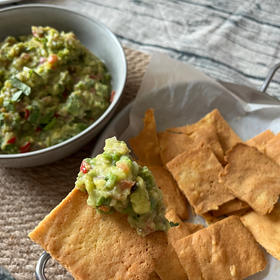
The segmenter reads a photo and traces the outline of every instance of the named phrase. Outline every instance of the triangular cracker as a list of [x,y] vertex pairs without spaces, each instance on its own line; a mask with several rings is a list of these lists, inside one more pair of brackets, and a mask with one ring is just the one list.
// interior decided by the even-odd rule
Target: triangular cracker
[[242,143],[239,143],[231,149],[227,154],[226,159],[228,163],[225,168],[220,177],[220,181],[226,185],[235,196],[249,204],[257,212],[264,215],[272,211],[275,203],[276,203],[280,194],[280,166],[274,162],[274,161],[263,154],[255,148]]
[[162,232],[156,232],[144,237],[137,235],[136,231],[129,225],[125,216],[116,212],[111,214],[98,214],[94,209],[87,205],[87,194],[80,191],[75,188],[38,226],[34,231],[29,234],[30,238],[40,245],[71,272],[75,279],[91,280],[126,279],[149,279],[155,268],[156,262],[162,255],[167,247],[167,241],[166,234]]
[[261,215],[253,211],[249,212],[240,218],[245,226],[249,229],[255,238],[257,242],[263,246],[267,251],[269,253],[280,261],[280,205],[278,202],[272,212],[268,215]]
[[129,139],[129,143],[134,153],[137,157],[139,161],[143,162],[144,164],[157,165],[162,165],[159,151],[159,144],[157,136],[156,126],[156,122],[154,116],[154,109],[148,109],[145,114],[144,121],[144,129],[140,132],[138,136]]
[[232,280],[241,280],[264,269],[266,265],[266,262],[262,251],[251,234],[242,224],[239,217],[231,216],[193,234],[180,240],[175,243],[175,249],[178,255],[180,261],[187,273],[189,280],[211,280],[215,279]]
[[[192,133],[199,128],[204,127],[209,127],[213,126],[218,137],[219,143],[221,146],[224,152],[225,152],[235,145],[237,143],[242,141],[225,120],[217,109],[215,109],[209,113],[196,123],[194,124],[180,127],[169,129],[171,131],[179,133],[184,133],[188,134]],[[220,159],[220,152],[218,147],[216,143],[212,141],[212,143],[216,145],[216,149],[214,148],[213,150],[216,155]]]
[[167,163],[167,167],[175,179],[180,189],[185,195],[197,214],[202,214],[212,210],[217,210],[219,206],[234,198],[223,185],[218,182],[218,175],[223,169],[220,163],[210,148],[204,146],[197,149],[187,151],[179,155],[169,162]]
[[167,170],[161,166],[151,166],[149,165],[148,167],[151,171],[155,179],[157,186],[162,190],[163,196],[163,200],[166,207],[166,212],[170,209],[174,209],[174,210],[179,217],[184,220],[188,218],[188,215],[187,202],[185,198],[179,189],[176,183],[171,175],[168,170]]

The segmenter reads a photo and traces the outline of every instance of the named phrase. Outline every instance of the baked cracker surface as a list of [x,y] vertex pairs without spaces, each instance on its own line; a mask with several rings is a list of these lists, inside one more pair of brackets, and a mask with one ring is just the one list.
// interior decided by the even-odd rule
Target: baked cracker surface
[[99,214],[92,208],[87,205],[87,194],[80,191],[75,188],[29,235],[32,240],[42,246],[55,259],[63,265],[71,272],[75,279],[82,280],[105,280],[112,279],[116,280],[133,279],[137,280],[150,279],[155,269],[156,262],[163,254],[168,245],[166,234],[162,232],[156,232],[145,237],[138,236],[134,228],[130,227],[125,216],[116,212],[111,214]]
[[176,213],[180,218],[184,220],[188,218],[188,215],[187,202],[184,196],[181,192],[177,186],[177,185],[169,171],[164,168],[161,166],[154,166],[156,165],[151,166],[149,165],[148,167],[151,171],[155,179],[157,186],[162,190],[163,196],[163,200],[167,211],[170,209],[174,209]]
[[253,211],[247,213],[241,217],[241,220],[246,227],[253,235],[258,243],[262,245],[266,250],[266,251],[279,260],[280,260],[280,205],[278,202],[272,212],[268,215],[261,215]]
[[255,148],[242,143],[239,143],[231,149],[227,154],[226,158],[228,163],[225,168],[220,177],[220,181],[225,184],[234,195],[240,199],[248,203],[250,207],[259,213],[264,215],[271,212],[278,199],[280,192],[280,166],[271,159],[259,151]]
[[222,166],[210,148],[204,146],[197,149],[189,150],[179,155],[166,164],[168,169],[173,176],[182,192],[183,192],[197,214],[202,214],[212,210],[216,210],[224,203],[233,199],[234,197],[224,186],[224,185],[218,182],[218,175],[223,170]]
[[180,261],[187,273],[189,280],[211,280],[215,279],[232,280],[241,280],[264,269],[267,264],[262,251],[254,239],[251,233],[244,227],[239,218],[235,216],[231,216],[193,234],[180,240],[175,243],[175,249],[178,255]]

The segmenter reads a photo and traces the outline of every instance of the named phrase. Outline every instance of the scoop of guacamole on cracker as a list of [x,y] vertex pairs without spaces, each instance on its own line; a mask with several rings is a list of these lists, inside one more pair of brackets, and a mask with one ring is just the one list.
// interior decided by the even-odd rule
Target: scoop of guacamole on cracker
[[147,167],[140,166],[130,155],[130,151],[125,142],[117,140],[115,136],[105,141],[104,153],[98,155],[94,158],[88,158],[83,160],[76,182],[77,188],[88,193],[88,198],[87,203],[101,213],[109,213],[113,211],[117,211],[128,215],[128,221],[131,226],[136,229],[138,234],[144,236],[156,231],[167,231],[170,226],[169,222],[165,217],[165,207],[163,203],[161,190],[156,186],[155,181],[151,172]]

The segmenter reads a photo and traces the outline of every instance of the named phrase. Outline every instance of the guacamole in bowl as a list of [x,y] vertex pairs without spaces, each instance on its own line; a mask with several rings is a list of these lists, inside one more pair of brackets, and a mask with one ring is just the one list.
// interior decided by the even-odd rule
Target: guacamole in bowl
[[108,107],[113,96],[110,75],[104,63],[82,45],[73,32],[60,32],[50,27],[32,26],[32,35],[13,37],[9,35],[0,45],[0,153],[7,154],[23,153],[48,147],[62,142],[81,132],[101,116]]

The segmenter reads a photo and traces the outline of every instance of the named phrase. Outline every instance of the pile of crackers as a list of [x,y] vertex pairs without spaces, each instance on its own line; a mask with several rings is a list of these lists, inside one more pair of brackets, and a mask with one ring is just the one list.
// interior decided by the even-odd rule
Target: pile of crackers
[[[157,184],[161,189],[167,210],[165,215],[171,222],[180,224],[170,229],[167,234],[163,232],[155,232],[145,237],[138,236],[134,229],[130,227],[125,216],[116,212],[109,215],[100,214],[87,205],[87,194],[75,189],[29,234],[30,238],[39,244],[71,272],[75,279],[88,280],[127,280],[148,280],[152,279],[173,280],[211,280],[243,279],[264,269],[266,262],[261,245],[272,255],[280,260],[280,208],[277,202],[280,192],[280,134],[276,135],[267,130],[244,144],[216,109],[195,124],[168,129],[162,132],[157,132],[153,110],[149,109],[145,114],[144,127],[140,134],[130,140],[130,145],[140,164],[148,166],[154,175]],[[188,203],[196,214],[204,217],[209,225],[206,229],[203,225],[186,222],[188,218]]]
[[[201,279],[243,279],[264,269],[267,264],[259,244],[265,248],[268,253],[280,260],[280,206],[278,200],[280,193],[280,132],[277,136],[269,130],[262,133],[244,143],[224,119],[217,108],[194,124],[167,129],[162,132],[157,132],[153,109],[146,111],[144,122],[144,127],[138,136],[130,140],[130,144],[139,161],[148,166],[152,170],[158,185],[162,190],[167,210],[167,218],[172,221],[179,222],[178,228],[173,228],[168,232],[169,242],[177,254],[180,263],[186,275],[184,279],[196,280]],[[186,203],[181,202],[185,199],[188,201],[195,214],[203,217],[209,225],[208,228],[184,222],[187,218]],[[184,229],[188,227],[189,233]]]

